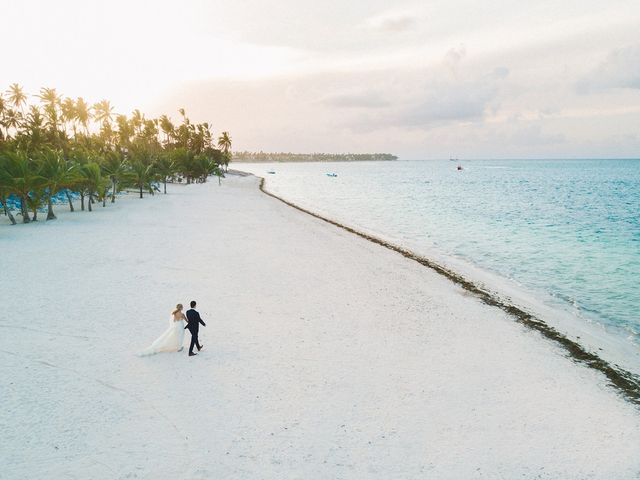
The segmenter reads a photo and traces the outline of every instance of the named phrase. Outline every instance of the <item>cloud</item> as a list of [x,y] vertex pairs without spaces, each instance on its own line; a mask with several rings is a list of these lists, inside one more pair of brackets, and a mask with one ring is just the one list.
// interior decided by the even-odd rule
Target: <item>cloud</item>
[[609,53],[605,60],[589,73],[577,82],[576,88],[579,93],[586,93],[597,92],[615,88],[640,89],[640,44],[638,44],[614,50]]
[[401,33],[411,30],[417,26],[416,18],[413,14],[392,12],[368,18],[363,25],[368,29],[390,33]]
[[455,85],[431,85],[427,87],[424,98],[415,105],[404,109],[396,118],[396,122],[402,125],[413,126],[423,126],[431,124],[452,121],[476,120],[481,118],[488,104],[495,96],[497,90],[494,84],[475,84],[466,82]]
[[458,66],[463,59],[466,55],[466,49],[464,45],[460,45],[459,47],[449,49],[445,55],[444,59],[444,63],[447,68],[454,74],[457,70]]
[[496,106],[492,105],[499,93],[500,83],[508,73],[508,69],[500,68],[489,74],[477,77],[470,75],[463,80],[443,78],[437,71],[432,73],[432,78],[424,83],[424,90],[414,97],[415,102],[406,106],[398,111],[394,118],[395,123],[402,126],[430,126],[447,122],[474,121],[482,119],[487,109]]
[[540,125],[529,125],[531,126],[524,127],[518,130],[508,137],[508,143],[519,145],[530,146],[553,145],[564,143],[567,140],[563,134],[547,134],[543,132]]
[[[496,110],[500,104],[498,98],[503,81],[509,74],[507,67],[498,67],[485,74],[479,74],[471,68],[461,68],[462,75],[451,75],[447,65],[436,65],[426,69],[405,70],[400,72],[385,70],[367,72],[363,74],[345,74],[338,78],[336,83],[332,84],[308,77],[305,81],[308,86],[314,84],[323,86],[317,91],[334,92],[320,97],[318,103],[324,107],[327,114],[336,116],[338,125],[355,133],[371,132],[388,128],[408,128],[426,130],[448,124],[466,122],[482,122],[486,113]],[[466,54],[464,48],[450,49],[445,56],[459,63]]]
[[498,67],[494,69],[492,73],[495,78],[503,79],[507,77],[509,75],[510,71],[508,68],[504,67]]
[[320,101],[324,105],[332,107],[349,108],[381,108],[390,106],[390,102],[377,92],[363,92],[361,93],[341,93],[327,96]]
[[[461,45],[446,52],[443,63],[420,69],[406,69],[402,71],[383,70],[368,72],[363,75],[346,75],[340,79],[340,84],[351,86],[347,93],[342,91],[323,97],[321,103],[329,109],[351,109],[350,114],[339,116],[339,124],[353,132],[370,132],[387,128],[412,128],[425,130],[451,123],[472,122],[482,121],[487,113],[497,109],[499,104],[498,98],[503,81],[509,74],[509,69],[503,66],[494,68],[483,75],[474,68],[462,64],[467,54],[465,47]],[[326,90],[332,85],[325,85]]]

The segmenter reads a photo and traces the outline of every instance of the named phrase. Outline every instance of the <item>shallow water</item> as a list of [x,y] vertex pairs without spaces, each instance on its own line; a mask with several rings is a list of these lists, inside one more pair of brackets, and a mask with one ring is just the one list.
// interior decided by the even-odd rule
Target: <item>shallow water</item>
[[[458,172],[455,161],[422,161],[272,164],[238,164],[236,168],[264,176],[269,190],[287,199],[338,220],[396,240],[427,256],[434,253],[465,262],[505,279],[550,304],[570,311],[579,318],[602,325],[640,345],[640,290],[640,160],[478,160],[462,162],[463,170]],[[336,173],[337,177],[326,176],[328,172]]]

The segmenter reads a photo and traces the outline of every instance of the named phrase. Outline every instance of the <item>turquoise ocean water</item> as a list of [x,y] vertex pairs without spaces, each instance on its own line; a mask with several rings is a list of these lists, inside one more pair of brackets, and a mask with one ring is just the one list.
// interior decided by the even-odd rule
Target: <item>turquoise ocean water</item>
[[[237,168],[265,177],[267,189],[287,199],[344,223],[381,235],[427,256],[451,260],[491,275],[537,298],[547,306],[568,312],[580,321],[590,322],[640,347],[640,160],[478,160],[461,162],[463,170],[457,171],[457,162],[445,160],[347,163],[239,164]],[[338,177],[327,177],[326,172],[334,172]]]

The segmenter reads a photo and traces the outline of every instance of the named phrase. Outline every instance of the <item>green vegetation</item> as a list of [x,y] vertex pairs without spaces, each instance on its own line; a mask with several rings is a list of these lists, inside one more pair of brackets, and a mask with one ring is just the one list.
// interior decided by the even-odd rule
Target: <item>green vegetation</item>
[[244,151],[242,152],[234,152],[233,155],[234,162],[330,162],[363,161],[393,161],[399,158],[394,155],[385,153],[363,154],[338,154],[316,153],[307,154],[285,153],[250,152]]
[[38,220],[38,211],[46,207],[48,220],[55,219],[54,200],[66,199],[70,210],[74,211],[73,199],[79,197],[81,210],[93,211],[93,204],[101,203],[103,207],[116,201],[116,194],[125,189],[134,189],[142,199],[145,192],[153,194],[161,183],[165,194],[169,182],[205,182],[210,175],[216,175],[220,179],[231,158],[231,139],[228,132],[222,132],[215,144],[209,123],[193,124],[180,108],[181,123],[176,126],[166,114],[157,119],[148,119],[137,109],[130,116],[115,114],[109,100],[103,100],[91,106],[81,97],[75,99],[59,95],[54,88],[41,88],[35,104],[27,104],[28,96],[19,85],[14,83],[4,94],[0,92],[0,202],[3,212],[14,225],[17,216],[21,216],[23,224]]

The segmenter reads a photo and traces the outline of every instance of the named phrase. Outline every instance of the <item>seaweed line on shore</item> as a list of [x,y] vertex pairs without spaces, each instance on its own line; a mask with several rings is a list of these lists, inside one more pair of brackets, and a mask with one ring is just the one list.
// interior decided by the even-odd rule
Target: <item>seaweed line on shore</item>
[[291,207],[400,254],[429,268],[442,275],[472,294],[486,304],[500,308],[507,313],[517,321],[530,329],[538,332],[548,339],[562,347],[573,361],[594,369],[605,375],[611,385],[618,390],[625,399],[640,407],[640,377],[616,365],[612,365],[576,342],[572,340],[545,322],[517,306],[504,301],[496,295],[485,290],[461,275],[452,271],[425,257],[419,255],[409,250],[362,232],[299,206],[270,192],[265,189],[265,181],[264,177],[258,177],[260,181],[259,187],[261,192]]

